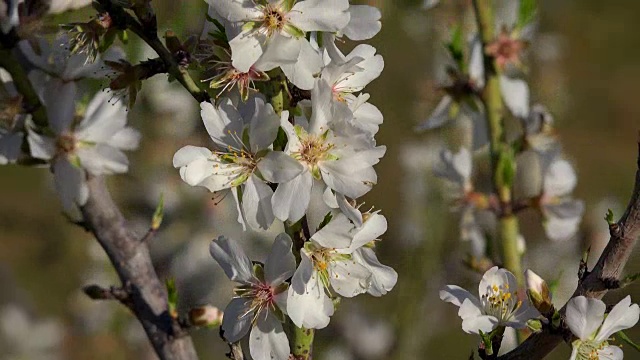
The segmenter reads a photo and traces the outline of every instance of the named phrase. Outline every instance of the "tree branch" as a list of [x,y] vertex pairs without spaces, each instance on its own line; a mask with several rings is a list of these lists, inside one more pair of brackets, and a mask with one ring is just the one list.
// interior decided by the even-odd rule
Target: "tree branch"
[[[640,235],[640,138],[638,145],[637,173],[636,172],[634,189],[625,213],[617,223],[610,225],[611,238],[594,268],[589,272],[585,272],[584,276],[580,279],[577,287],[572,297],[579,296],[601,299],[611,287],[609,284],[619,281],[623,269],[627,262]],[[560,344],[563,340],[562,333],[552,333],[548,329],[540,333],[533,335],[514,350],[498,358],[500,360],[531,359],[542,359]],[[562,315],[566,310],[566,304],[561,310]]]
[[[87,202],[81,209],[87,226],[97,239],[109,257],[119,276],[128,297],[129,307],[139,320],[156,352],[161,359],[198,359],[190,337],[181,327],[177,320],[171,317],[168,310],[167,294],[153,267],[147,244],[139,240],[129,229],[123,216],[113,201],[107,189],[103,177],[89,177],[87,183],[89,190],[89,198]],[[120,300],[115,294],[113,298]],[[110,290],[109,294],[114,295]]]

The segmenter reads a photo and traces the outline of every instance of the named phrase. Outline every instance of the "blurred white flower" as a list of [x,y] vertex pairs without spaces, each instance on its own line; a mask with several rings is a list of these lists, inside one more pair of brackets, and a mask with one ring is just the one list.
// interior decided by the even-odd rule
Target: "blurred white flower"
[[18,305],[8,304],[0,309],[0,339],[4,338],[8,347],[3,349],[2,355],[8,355],[10,359],[47,359],[52,360],[61,358],[59,351],[63,341],[64,335],[63,325],[54,319],[37,320],[30,317],[24,308]]
[[541,209],[545,218],[544,225],[547,236],[551,239],[560,241],[570,239],[576,234],[583,215],[585,206],[583,201],[570,198],[571,193],[575,187],[577,182],[577,177],[571,164],[566,160],[559,157],[554,157],[546,168],[543,183],[543,191],[540,201]]
[[640,309],[637,304],[631,304],[631,297],[627,296],[614,306],[610,313],[605,318],[606,304],[599,299],[587,298],[583,296],[578,296],[570,300],[567,305],[566,316],[566,323],[572,332],[578,339],[572,343],[573,349],[570,360],[585,360],[598,359],[619,360],[623,359],[623,353],[621,349],[608,343],[609,338],[617,332],[635,326],[639,319]]
[[127,116],[124,106],[120,103],[109,103],[109,96],[103,92],[96,94],[89,104],[83,117],[78,119],[75,112],[76,88],[74,82],[66,83],[60,88],[55,85],[44,88],[43,101],[47,109],[50,131],[41,132],[28,128],[28,140],[33,157],[49,161],[54,175],[56,187],[66,210],[72,210],[75,205],[84,205],[88,196],[85,171],[93,175],[124,173],[128,171],[128,159],[122,150],[133,150],[138,147],[140,135],[137,130],[126,126]]

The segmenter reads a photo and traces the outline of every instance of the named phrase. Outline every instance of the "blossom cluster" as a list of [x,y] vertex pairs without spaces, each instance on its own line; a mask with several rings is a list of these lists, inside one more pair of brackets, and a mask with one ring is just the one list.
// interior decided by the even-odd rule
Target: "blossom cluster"
[[[306,233],[306,241],[295,249],[288,233],[278,235],[264,263],[252,263],[234,241],[222,236],[212,242],[210,252],[231,280],[238,283],[234,298],[226,308],[222,326],[224,338],[233,343],[248,335],[251,356],[256,359],[287,359],[290,353],[289,342],[282,326],[287,316],[298,328],[319,329],[328,326],[336,297],[352,297],[365,293],[380,297],[393,288],[397,278],[396,272],[378,261],[374,250],[376,241],[387,229],[386,218],[377,211],[362,211],[357,201],[378,182],[374,168],[386,151],[374,138],[384,117],[362,90],[381,73],[385,62],[371,45],[361,44],[345,55],[336,45],[336,38],[345,37],[355,41],[369,39],[380,30],[380,13],[374,7],[349,4],[348,0],[254,1],[209,1],[208,22],[201,38],[196,58],[211,76],[208,80],[211,87],[219,90],[216,102],[201,102],[201,117],[212,144],[207,147],[186,145],[175,153],[173,163],[185,183],[217,193],[230,193],[237,204],[238,220],[245,229],[268,230],[277,220]],[[272,86],[280,87],[291,99],[279,104]],[[293,96],[306,93],[299,99]]]

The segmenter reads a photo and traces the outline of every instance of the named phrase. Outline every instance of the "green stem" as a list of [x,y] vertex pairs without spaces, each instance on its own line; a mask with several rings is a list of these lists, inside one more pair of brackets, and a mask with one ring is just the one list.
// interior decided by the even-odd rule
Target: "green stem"
[[[501,245],[503,265],[517,277],[519,286],[523,286],[523,275],[521,269],[521,258],[517,247],[519,232],[518,220],[512,212],[512,185],[510,181],[504,181],[504,166],[500,160],[504,158],[512,161],[508,153],[511,149],[505,138],[505,128],[503,114],[504,109],[497,69],[493,58],[485,56],[485,86],[482,96],[490,134],[490,148],[494,188],[500,200],[500,219],[499,240]],[[493,0],[472,0],[483,49],[494,40],[495,34],[494,27]]]
[[294,325],[291,326],[292,346],[292,354],[296,360],[312,360],[312,350],[314,338],[315,331],[312,329],[299,328]]
[[19,93],[22,95],[27,106],[27,111],[31,113],[34,122],[38,127],[45,128],[48,124],[46,109],[42,104],[39,97],[28,78],[27,73],[25,70],[13,54],[12,49],[0,48],[0,67],[4,68],[12,77],[13,83]]

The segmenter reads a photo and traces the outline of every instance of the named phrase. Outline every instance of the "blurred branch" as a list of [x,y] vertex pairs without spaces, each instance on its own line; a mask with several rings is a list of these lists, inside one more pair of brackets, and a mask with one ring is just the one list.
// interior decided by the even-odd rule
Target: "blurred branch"
[[[87,183],[89,190],[89,198],[86,204],[81,209],[86,223],[108,255],[111,261],[127,291],[129,306],[142,325],[158,356],[162,359],[198,359],[191,339],[181,326],[177,320],[171,317],[168,310],[167,293],[156,273],[152,263],[147,244],[141,241],[130,231],[122,214],[113,201],[102,177],[89,177]],[[115,296],[112,291],[107,294]]]
[[[615,288],[619,284],[622,271],[629,259],[640,233],[640,138],[638,144],[638,151],[637,168],[633,193],[625,212],[619,221],[610,225],[610,239],[594,268],[590,271],[585,271],[579,279],[578,285],[572,297],[579,296],[601,299],[610,289]],[[533,335],[514,350],[498,358],[500,360],[531,359],[542,359],[563,341],[563,332],[553,332],[548,328],[539,333]],[[566,304],[561,311],[563,315],[566,310]]]

